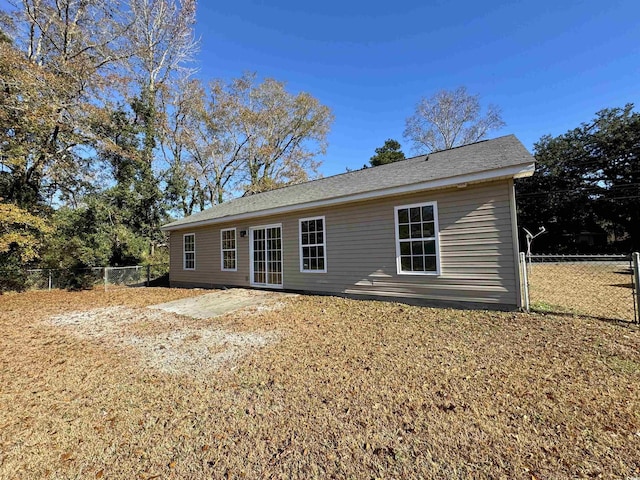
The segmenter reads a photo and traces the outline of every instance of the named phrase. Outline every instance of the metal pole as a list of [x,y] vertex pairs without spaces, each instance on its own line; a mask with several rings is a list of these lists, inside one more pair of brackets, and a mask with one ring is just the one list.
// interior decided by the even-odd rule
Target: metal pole
[[52,289],[52,271],[50,268],[48,271],[48,290],[51,291]]
[[148,287],[150,286],[151,274],[151,266],[149,265],[147,265],[146,270],[147,277],[147,281],[146,286]]
[[107,272],[108,267],[104,267],[104,272],[103,276],[104,284],[104,290],[106,293],[107,289],[108,275],[108,270]]
[[524,299],[524,310],[528,313],[530,310],[529,287],[527,267],[526,257],[524,251],[519,254],[520,258],[520,262],[522,266],[523,287]]
[[634,280],[635,296],[635,321],[640,323],[640,253],[635,251],[632,255],[633,265]]

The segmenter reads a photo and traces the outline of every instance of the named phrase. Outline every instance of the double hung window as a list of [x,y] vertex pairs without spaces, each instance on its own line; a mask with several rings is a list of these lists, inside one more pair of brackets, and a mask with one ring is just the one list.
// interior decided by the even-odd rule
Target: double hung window
[[395,207],[396,235],[397,267],[398,274],[439,274],[438,245],[438,230],[437,207],[435,202],[418,204]]
[[326,273],[327,269],[326,252],[326,243],[325,216],[300,219],[299,223],[300,243],[300,271],[311,273]]
[[183,270],[195,270],[195,234],[191,233],[192,234],[183,234]]
[[221,270],[226,271],[237,271],[237,256],[236,233],[235,227],[230,229],[225,229],[221,230]]

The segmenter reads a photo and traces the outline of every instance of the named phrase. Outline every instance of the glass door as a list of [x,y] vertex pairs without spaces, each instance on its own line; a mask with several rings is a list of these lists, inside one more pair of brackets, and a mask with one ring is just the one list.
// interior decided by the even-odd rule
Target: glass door
[[251,233],[251,284],[254,285],[272,287],[282,287],[283,283],[282,276],[282,229],[281,225],[272,225],[263,227],[253,227],[250,229]]

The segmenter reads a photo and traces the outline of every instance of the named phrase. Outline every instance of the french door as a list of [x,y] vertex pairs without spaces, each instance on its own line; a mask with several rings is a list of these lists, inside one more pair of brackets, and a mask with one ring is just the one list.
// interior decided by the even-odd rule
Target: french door
[[251,262],[251,285],[281,288],[283,284],[282,253],[282,229],[281,225],[270,225],[250,228]]

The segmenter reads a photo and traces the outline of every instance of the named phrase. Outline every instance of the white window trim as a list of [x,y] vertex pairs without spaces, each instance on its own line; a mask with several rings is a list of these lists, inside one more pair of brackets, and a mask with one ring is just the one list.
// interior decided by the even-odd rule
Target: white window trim
[[[396,270],[398,275],[441,276],[441,259],[439,247],[439,224],[437,202],[433,201],[431,202],[424,202],[405,205],[396,206],[394,210],[395,235],[396,245]],[[401,261],[399,231],[399,224],[398,211],[401,209],[405,209],[415,207],[422,207],[424,206],[432,206],[434,215],[434,230],[435,248],[436,270],[435,272],[412,272],[402,271],[401,266]]]
[[[299,219],[299,236],[298,240],[299,246],[300,273],[327,273],[328,260],[327,257],[327,249],[326,245],[327,241],[327,228],[326,223],[325,216],[316,216],[312,217],[308,217]],[[313,244],[313,246],[322,246],[324,253],[324,269],[318,270],[320,269],[312,270],[308,269],[304,269],[303,249],[302,240],[302,222],[312,220],[322,220],[323,224],[323,240],[322,244]]]
[[[235,227],[233,228],[220,229],[220,251],[221,261],[220,265],[221,267],[221,271],[225,271],[236,272],[237,270],[238,263],[237,232]],[[234,250],[233,248],[234,254],[235,264],[235,268],[231,269],[224,267],[224,254],[225,250],[223,246],[224,245],[223,240],[223,232],[234,231]],[[232,251],[229,249],[225,251]]]
[[[183,250],[183,270],[196,270],[196,238],[195,233],[186,233],[184,234],[183,235],[183,240],[182,244]],[[187,268],[186,265],[186,254],[192,252],[187,252],[185,249],[185,240],[187,236],[192,236],[193,238],[193,268]]]

